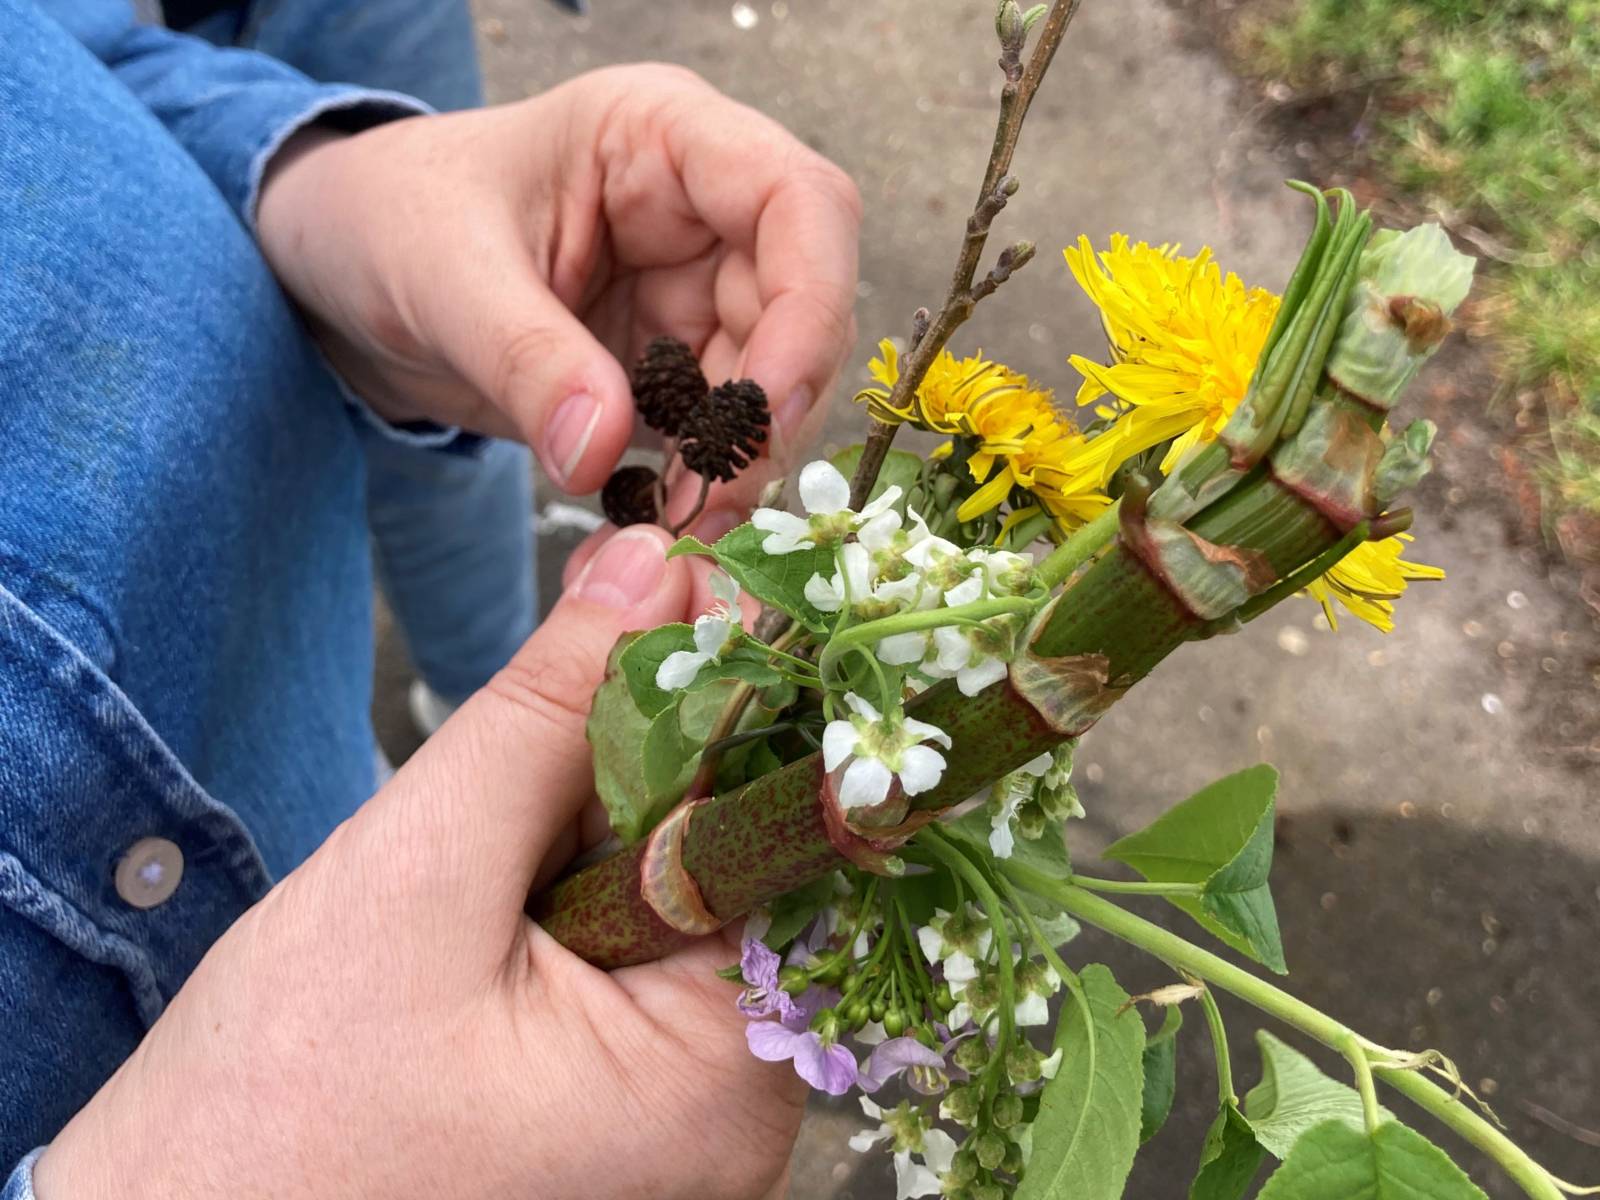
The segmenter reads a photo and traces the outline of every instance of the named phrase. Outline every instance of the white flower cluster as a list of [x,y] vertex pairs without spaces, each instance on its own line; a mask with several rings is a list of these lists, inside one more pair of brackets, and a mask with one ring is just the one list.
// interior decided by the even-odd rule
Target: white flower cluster
[[950,1135],[936,1126],[927,1114],[903,1101],[893,1109],[884,1109],[865,1095],[858,1101],[868,1118],[880,1122],[877,1126],[852,1136],[848,1141],[852,1150],[863,1153],[882,1141],[891,1140],[896,1177],[896,1200],[918,1200],[923,1197],[942,1195],[945,1191],[945,1177],[951,1168],[958,1145]]
[[[805,598],[823,613],[848,609],[857,620],[873,620],[903,612],[926,611],[1026,593],[1034,585],[1033,564],[1025,555],[981,548],[965,549],[931,533],[922,515],[911,512],[909,528],[893,506],[901,490],[892,486],[858,513],[848,508],[849,486],[840,471],[820,460],[801,471],[800,492],[807,519],[771,509],[757,509],[751,522],[769,534],[762,546],[768,554],[784,554],[815,546],[834,546],[837,568],[830,578],[816,573],[805,586]],[[954,678],[962,694],[972,696],[1005,676],[1020,626],[1018,618],[1008,615],[977,623],[965,622],[890,635],[879,640],[874,650],[883,663],[904,667],[927,680]]]
[[[1000,1000],[999,964],[991,926],[982,912],[970,903],[952,913],[939,909],[929,923],[918,930],[918,941],[928,963],[942,965],[945,980],[956,1002],[947,1019],[948,1028],[956,1032],[972,1022],[983,1032],[995,1017]],[[1019,1029],[1048,1024],[1048,1000],[1061,986],[1060,976],[1044,961],[1019,959],[1014,970],[1013,1021]],[[1043,1078],[1052,1078],[1060,1060],[1060,1050],[1042,1062]]]

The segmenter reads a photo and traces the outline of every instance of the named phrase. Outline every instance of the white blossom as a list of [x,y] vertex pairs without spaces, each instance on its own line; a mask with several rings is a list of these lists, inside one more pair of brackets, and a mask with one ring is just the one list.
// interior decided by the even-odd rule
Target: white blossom
[[892,1141],[896,1174],[896,1200],[912,1200],[942,1194],[945,1189],[944,1176],[949,1172],[957,1147],[953,1137],[936,1127],[919,1111],[904,1103],[886,1111],[866,1096],[861,1096],[860,1104],[868,1119],[880,1122],[877,1126],[852,1136],[849,1140],[850,1148],[862,1153],[883,1141]]
[[1014,851],[1015,837],[1011,827],[1020,804],[1032,794],[1033,780],[1045,775],[1055,765],[1052,752],[1046,751],[1023,765],[1001,782],[990,802],[991,829],[989,844],[992,853],[998,858],[1009,858]]
[[773,508],[758,508],[752,515],[753,526],[769,535],[762,542],[763,552],[772,555],[786,554],[815,545],[835,545],[866,522],[892,508],[901,495],[900,487],[892,486],[857,512],[849,507],[850,484],[831,463],[819,460],[808,464],[800,472],[798,486],[801,503],[807,514],[805,518]]
[[705,664],[717,661],[733,637],[738,626],[737,607],[739,588],[728,575],[720,571],[713,571],[710,578],[710,585],[715,600],[710,610],[696,619],[693,634],[695,651],[676,651],[666,657],[658,667],[655,682],[657,688],[669,691],[689,686]]
[[884,802],[896,777],[907,795],[912,797],[937,785],[946,765],[943,755],[923,742],[936,741],[948,749],[952,743],[948,735],[933,725],[900,715],[886,718],[868,702],[854,693],[846,693],[845,701],[853,711],[850,718],[830,721],[823,731],[824,768],[831,773],[848,763],[838,789],[838,802],[843,809],[871,806]]

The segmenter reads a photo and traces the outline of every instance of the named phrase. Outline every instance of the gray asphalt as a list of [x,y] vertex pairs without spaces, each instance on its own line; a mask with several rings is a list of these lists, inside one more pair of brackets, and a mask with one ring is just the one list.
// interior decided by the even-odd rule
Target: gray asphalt
[[[1422,384],[1413,406],[1444,426],[1436,472],[1421,494],[1416,555],[1449,570],[1448,582],[1419,588],[1403,603],[1397,632],[1385,637],[1350,620],[1330,634],[1310,602],[1292,601],[1231,639],[1182,649],[1085,740],[1077,778],[1090,815],[1074,848],[1081,859],[1213,778],[1265,758],[1283,771],[1276,887],[1295,989],[1386,1044],[1443,1049],[1494,1103],[1514,1135],[1566,1177],[1600,1183],[1600,1089],[1600,785],[1600,637],[1573,575],[1522,541],[1505,503],[1493,427],[1478,419],[1490,391],[1481,348],[1463,346]],[[990,0],[595,1],[593,16],[573,18],[529,0],[479,0],[480,32],[493,98],[512,101],[590,67],[649,58],[680,62],[781,121],[853,174],[866,200],[858,361],[878,336],[903,334],[916,305],[938,303],[991,135],[996,92]],[[1085,232],[1100,245],[1112,231],[1214,251],[1250,283],[1281,287],[1306,232],[1306,206],[1280,183],[1304,170],[1284,137],[1208,51],[1187,18],[1155,0],[1087,0],[1030,119],[1014,168],[1024,184],[996,236],[1036,240],[1041,255],[958,339],[958,349],[979,347],[1069,394],[1078,383],[1065,356],[1101,351],[1096,322],[1055,250]],[[893,1195],[883,1163],[860,1161],[843,1143],[858,1119],[850,1105],[817,1104],[795,1159],[794,1198]],[[1130,1196],[1181,1195],[1210,1115],[1205,1038],[1186,1038],[1179,1109],[1137,1167]],[[401,710],[406,664],[386,632],[376,713],[391,751],[415,745]],[[1167,981],[1159,970],[1097,937],[1074,944],[1077,959],[1111,961],[1130,990]],[[1250,1013],[1227,1004],[1242,1086],[1256,1079]],[[1520,1194],[1442,1131],[1439,1138],[1494,1197]],[[830,445],[855,440],[862,421],[842,396],[827,432]],[[547,537],[541,571],[549,595],[572,535]]]

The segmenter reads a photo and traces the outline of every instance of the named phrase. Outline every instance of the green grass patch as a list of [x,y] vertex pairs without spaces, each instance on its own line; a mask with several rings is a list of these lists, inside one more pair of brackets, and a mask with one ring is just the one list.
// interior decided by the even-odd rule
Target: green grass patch
[[1553,400],[1548,497],[1554,509],[1600,512],[1600,0],[1297,0],[1272,6],[1241,35],[1248,67],[1306,92],[1373,89],[1383,102],[1369,134],[1371,160],[1388,179],[1458,230],[1466,230],[1496,264],[1488,277],[1512,386],[1540,386]]

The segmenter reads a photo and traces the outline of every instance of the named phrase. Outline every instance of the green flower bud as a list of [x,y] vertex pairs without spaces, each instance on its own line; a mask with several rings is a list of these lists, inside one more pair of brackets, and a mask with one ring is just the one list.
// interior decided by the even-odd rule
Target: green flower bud
[[1006,1068],[1009,1078],[1015,1083],[1032,1082],[1039,1079],[1042,1073],[1043,1055],[1029,1043],[1021,1042],[1009,1048],[1006,1057]]
[[1049,825],[1045,810],[1037,800],[1029,800],[1020,805],[1015,813],[1018,833],[1026,840],[1037,841],[1043,836]]
[[847,969],[851,965],[843,954],[836,954],[812,971],[812,977],[818,982],[830,986],[837,985],[842,979]]
[[1012,1128],[1023,1116],[1023,1102],[1021,1097],[1009,1092],[997,1096],[992,1105],[991,1114],[995,1127],[1002,1130]]
[[1009,1174],[1016,1175],[1021,1171],[1024,1165],[1023,1152],[1021,1145],[1014,1141],[1008,1141],[1005,1157],[1000,1168]]
[[934,996],[934,1005],[941,1014],[947,1014],[955,1006],[955,1001],[948,984],[940,984]]
[[846,973],[841,985],[841,991],[844,996],[848,997],[854,994],[866,981],[866,976],[858,970],[853,968]]
[[990,1172],[999,1167],[1004,1158],[1007,1139],[992,1130],[979,1133],[974,1140],[974,1148],[979,1164]]
[[870,1014],[873,1021],[883,1022],[887,1014],[887,1001],[881,996],[872,999],[870,1006]]
[[1023,12],[1016,0],[1000,0],[996,13],[995,28],[1002,48],[1009,51],[1018,51],[1023,46],[1026,35],[1026,26]]
[[852,1031],[860,1030],[869,1018],[869,1006],[863,997],[858,995],[848,999],[841,1004],[838,1010],[843,1021]]
[[972,1075],[981,1072],[990,1059],[990,1049],[982,1036],[968,1038],[958,1043],[953,1053],[954,1064]]
[[810,984],[810,975],[804,968],[794,965],[782,967],[778,974],[778,982],[783,991],[791,995],[800,995]]
[[972,1187],[971,1193],[973,1200],[1005,1200],[1005,1190],[1002,1185],[992,1180],[987,1180]]
[[886,1010],[881,1018],[886,1033],[891,1037],[898,1037],[904,1032],[907,1022],[904,1012],[899,1009]]
[[976,1180],[979,1170],[979,1166],[976,1154],[970,1146],[964,1143],[953,1156],[948,1175],[949,1179],[959,1187],[964,1187]]
[[974,1124],[980,1112],[982,1103],[982,1089],[972,1083],[948,1090],[941,1102],[939,1110],[941,1116],[969,1128]]

